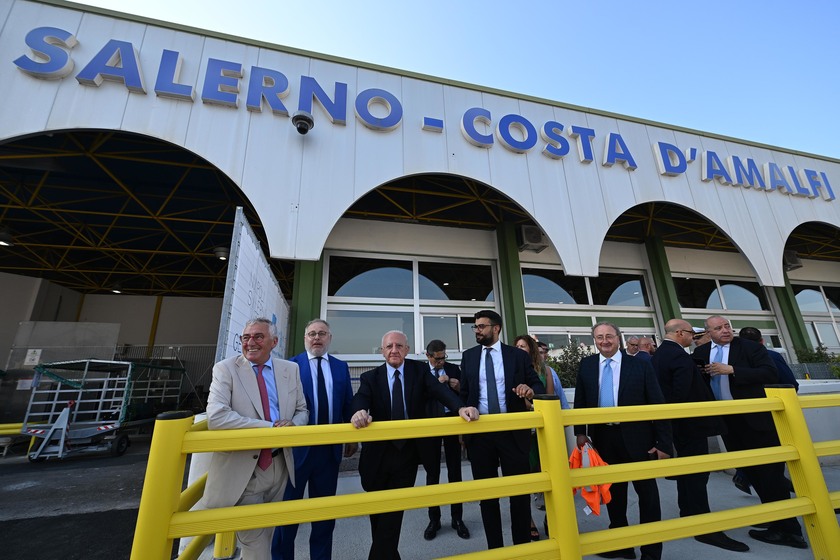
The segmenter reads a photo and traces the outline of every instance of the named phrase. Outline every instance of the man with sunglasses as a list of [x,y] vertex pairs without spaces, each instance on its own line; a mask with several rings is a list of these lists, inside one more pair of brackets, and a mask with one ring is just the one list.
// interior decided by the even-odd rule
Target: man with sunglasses
[[[208,428],[212,430],[223,429],[264,428],[306,425],[309,416],[297,365],[288,361],[272,357],[271,353],[278,343],[276,327],[268,318],[255,318],[247,322],[241,336],[242,354],[214,364],[207,407]],[[295,483],[295,465],[291,448],[278,448],[220,452],[212,453],[204,494],[196,509],[204,509],[274,502],[282,499],[287,482]],[[242,551],[242,560],[264,560],[270,557],[273,526],[236,532]]]
[[[501,343],[499,339],[502,326],[502,317],[493,310],[483,310],[476,313],[473,328],[478,345],[465,351],[462,357],[461,395],[467,406],[476,406],[481,414],[496,414],[510,412],[523,412],[527,410],[525,399],[532,399],[535,393],[545,393],[545,388],[534,369],[529,354],[523,350]],[[497,477],[499,465],[504,476],[530,473],[530,429],[503,432],[473,434],[465,439],[474,480]],[[511,529],[513,544],[530,543],[530,494],[510,496]],[[486,499],[479,503],[488,548],[500,548],[504,547],[499,499]]]
[[[685,348],[691,345],[694,334],[691,324],[684,320],[675,318],[666,323],[663,343],[652,358],[652,364],[667,403],[707,402],[716,400],[708,383]],[[674,444],[679,457],[705,455],[709,454],[708,437],[723,434],[727,430],[719,415],[671,420]],[[710,508],[707,487],[709,472],[701,472],[676,477],[678,502],[680,517],[710,513]],[[694,536],[697,541],[724,549],[739,552],[749,551],[749,546],[731,538],[721,531]]]
[[[461,447],[458,435],[451,436],[437,436],[420,440],[418,446],[422,463],[426,472],[426,485],[439,484],[441,467],[441,445],[443,445],[449,482],[461,482]],[[455,396],[459,396],[461,372],[460,368],[455,364],[447,362],[446,346],[443,341],[435,339],[427,343],[428,374],[439,383],[447,387]],[[450,505],[451,525],[461,539],[467,539],[471,536],[463,521],[463,504],[456,503]],[[433,506],[428,509],[429,523],[424,532],[424,539],[433,540],[441,527],[441,506]],[[431,418],[458,415],[457,411],[452,411],[435,399],[430,399],[427,403],[427,415]]]

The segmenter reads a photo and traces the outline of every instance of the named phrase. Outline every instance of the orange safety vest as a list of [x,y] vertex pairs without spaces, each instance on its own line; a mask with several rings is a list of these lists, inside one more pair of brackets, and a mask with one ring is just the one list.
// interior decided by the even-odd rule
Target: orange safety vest
[[[612,483],[608,483],[599,485],[572,489],[574,495],[580,488],[582,496],[592,511],[596,515],[600,515],[600,503],[607,504],[611,499],[611,495],[609,489]],[[569,459],[570,468],[584,468],[592,466],[603,466],[608,465],[600,457],[593,447],[588,443],[581,448],[577,446],[573,451]]]

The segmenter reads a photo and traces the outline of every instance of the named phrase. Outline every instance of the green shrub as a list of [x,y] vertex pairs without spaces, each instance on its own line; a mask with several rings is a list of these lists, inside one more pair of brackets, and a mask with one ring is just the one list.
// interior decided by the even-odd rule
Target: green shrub
[[575,387],[580,361],[585,357],[592,354],[588,346],[577,344],[571,344],[551,349],[552,352],[547,359],[548,364],[556,371],[564,388]]

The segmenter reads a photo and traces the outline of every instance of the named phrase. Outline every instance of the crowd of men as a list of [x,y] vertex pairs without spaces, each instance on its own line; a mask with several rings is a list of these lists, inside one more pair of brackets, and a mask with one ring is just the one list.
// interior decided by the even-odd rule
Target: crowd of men
[[[471,423],[484,415],[527,411],[535,394],[547,392],[527,351],[501,343],[502,317],[492,309],[475,313],[475,346],[464,351],[460,367],[447,362],[446,346],[440,339],[428,342],[425,363],[407,358],[411,350],[406,334],[391,330],[382,336],[381,347],[384,363],[362,374],[354,395],[347,363],[329,354],[332,332],[324,319],[312,319],[304,330],[305,351],[288,361],[271,357],[278,340],[275,324],[264,318],[250,319],[241,334],[242,354],[215,364],[207,408],[209,429],[227,429],[349,423],[360,430],[374,423],[453,415]],[[708,318],[702,330],[679,318],[668,321],[659,348],[650,337],[629,337],[623,350],[621,330],[614,323],[600,322],[591,329],[597,352],[580,362],[574,400],[575,408],[694,402],[763,397],[764,386],[780,382],[776,361],[760,341],[760,332],[753,328],[736,337],[727,318],[716,315]],[[424,464],[427,485],[440,483],[441,444],[445,455],[449,482],[461,481],[461,445],[465,446],[474,480],[529,473],[530,431],[526,429],[459,436],[367,442],[362,447],[358,469],[364,491],[414,487],[419,465]],[[308,488],[308,497],[335,496],[340,462],[357,451],[355,444],[213,453],[204,496],[196,507],[210,508],[301,499]],[[709,454],[708,436],[721,435],[729,451],[779,445],[770,413],[750,414],[661,421],[621,422],[574,426],[578,446],[590,443],[608,464]],[[237,535],[244,560],[294,559],[297,525],[243,531]],[[398,560],[403,511],[370,515],[371,541],[368,560]],[[783,463],[745,467],[742,474],[764,503],[785,499],[789,494]],[[710,512],[706,472],[676,477],[680,517]],[[771,544],[807,548],[799,522],[791,517],[748,532],[752,538]],[[521,544],[531,541],[530,495],[509,497],[512,543]],[[479,503],[486,544],[489,549],[504,547],[500,499],[486,499]],[[642,524],[662,519],[656,480],[633,480]],[[335,520],[313,522],[309,543],[309,559],[331,559]],[[626,482],[613,484],[607,509],[611,528],[627,526],[628,486]],[[719,532],[694,537],[700,542],[732,551],[747,552],[750,546]],[[471,538],[463,519],[463,504],[450,505],[451,526],[461,539]],[[432,507],[423,538],[431,541],[441,529],[441,508]],[[658,543],[641,546],[641,560],[660,560],[664,546]],[[636,558],[635,549],[628,548],[601,553],[604,558]]]

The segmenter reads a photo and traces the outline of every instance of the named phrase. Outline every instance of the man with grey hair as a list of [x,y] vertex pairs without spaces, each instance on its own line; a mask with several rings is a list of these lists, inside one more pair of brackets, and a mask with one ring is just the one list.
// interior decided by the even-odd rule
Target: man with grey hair
[[[730,321],[721,315],[713,315],[705,320],[706,330],[710,333],[711,341],[698,347],[692,355],[703,364],[716,400],[748,399],[766,397],[764,386],[778,383],[778,372],[764,345],[735,335]],[[723,437],[728,452],[779,446],[779,440],[771,414],[768,412],[728,415],[723,416],[728,432]],[[784,475],[784,462],[743,467],[763,504],[788,499],[789,494]],[[748,535],[757,540],[771,544],[801,549],[809,547],[803,537],[801,525],[794,517],[771,521],[765,530],[750,529]]]
[[[617,326],[608,322],[599,322],[592,329],[592,335],[599,353],[585,358],[580,363],[575,392],[574,408],[627,406],[665,403],[664,397],[650,362],[619,352],[621,333]],[[672,450],[672,439],[670,421],[637,421],[633,422],[611,422],[593,425],[578,425],[574,426],[578,448],[590,442],[609,465],[670,457]],[[639,498],[640,521],[644,523],[660,521],[661,509],[656,479],[632,481]],[[607,505],[611,528],[627,526],[627,482],[612,483],[610,490],[612,498]],[[642,560],[657,560],[661,559],[662,543],[654,543],[641,546]],[[606,558],[635,558],[635,550],[629,548],[598,554]]]
[[[352,401],[353,415],[350,422],[358,429],[365,428],[374,421],[404,420],[427,417],[427,401],[433,397],[468,422],[478,419],[478,409],[467,407],[454,392],[427,373],[426,365],[406,358],[409,348],[407,337],[402,331],[390,331],[382,337],[381,350],[387,362],[360,375],[360,385]],[[359,465],[361,484],[364,491],[372,491],[410,487],[414,485],[420,460],[417,438],[368,442],[363,445]],[[398,551],[403,511],[370,515],[372,539],[368,560],[398,560],[400,556]]]
[[626,354],[630,356],[635,356],[639,351],[639,337],[635,336],[631,336],[626,339]]
[[[305,351],[290,359],[300,367],[302,385],[309,413],[309,425],[339,424],[350,421],[353,394],[348,364],[328,353],[332,338],[330,326],[325,320],[319,318],[309,321],[304,329],[304,341]],[[286,487],[284,501],[301,499],[308,485],[308,497],[335,496],[340,465],[342,458],[342,446],[338,444],[294,448],[296,481]],[[332,556],[332,548],[335,520],[325,520],[312,523],[309,541],[310,560],[329,560]],[[299,525],[285,525],[275,530],[272,552],[272,560],[295,560],[295,540]],[[356,452],[357,443],[344,445],[343,456],[350,457]]]
[[[271,353],[278,343],[276,327],[269,319],[260,317],[247,321],[241,336],[242,354],[219,362],[214,365],[207,408],[208,429],[231,429],[281,427],[306,424],[309,416],[298,370],[298,364],[272,357]],[[282,499],[287,481],[295,482],[295,466],[291,448],[218,452],[212,453],[204,495],[197,506],[202,509],[274,502]],[[242,560],[265,560],[270,557],[273,526],[236,533],[242,549]]]

